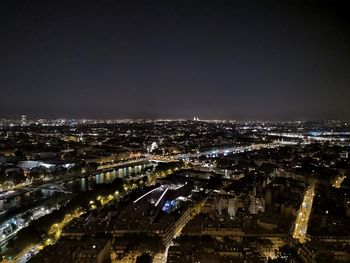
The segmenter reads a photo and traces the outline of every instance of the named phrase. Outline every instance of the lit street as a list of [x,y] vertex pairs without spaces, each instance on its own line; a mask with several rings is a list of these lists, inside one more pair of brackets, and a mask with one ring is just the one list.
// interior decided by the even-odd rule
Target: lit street
[[295,222],[294,226],[293,237],[296,239],[301,243],[305,243],[307,240],[307,235],[306,237],[308,227],[309,219],[312,208],[313,201],[315,193],[315,185],[311,185],[306,191],[304,196],[303,201],[299,209]]

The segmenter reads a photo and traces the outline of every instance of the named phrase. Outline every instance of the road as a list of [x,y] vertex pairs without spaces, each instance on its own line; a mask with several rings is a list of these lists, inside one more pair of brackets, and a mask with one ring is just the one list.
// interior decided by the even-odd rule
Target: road
[[306,236],[309,220],[315,193],[315,186],[313,183],[307,190],[304,195],[303,201],[299,209],[295,222],[294,226],[293,237],[301,243],[305,243],[307,240],[307,236]]

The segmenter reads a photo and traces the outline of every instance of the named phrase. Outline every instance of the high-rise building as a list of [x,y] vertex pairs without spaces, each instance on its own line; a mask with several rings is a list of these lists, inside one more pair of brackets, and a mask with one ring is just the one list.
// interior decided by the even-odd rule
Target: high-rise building
[[25,126],[26,124],[27,126],[27,116],[26,115],[22,115],[21,118],[21,125]]

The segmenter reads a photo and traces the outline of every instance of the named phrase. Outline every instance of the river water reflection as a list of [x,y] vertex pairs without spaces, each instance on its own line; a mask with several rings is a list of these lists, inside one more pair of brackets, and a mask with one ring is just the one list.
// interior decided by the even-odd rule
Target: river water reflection
[[[146,171],[152,171],[155,167],[157,163],[145,162],[140,164],[131,166],[127,166],[115,169],[111,171],[99,173],[95,175],[80,178],[78,181],[72,181],[68,183],[73,183],[73,188],[72,190],[83,192],[93,189],[93,186],[97,184],[110,183],[117,178],[123,178],[131,176],[134,176],[146,173]],[[67,186],[69,190],[72,186]]]

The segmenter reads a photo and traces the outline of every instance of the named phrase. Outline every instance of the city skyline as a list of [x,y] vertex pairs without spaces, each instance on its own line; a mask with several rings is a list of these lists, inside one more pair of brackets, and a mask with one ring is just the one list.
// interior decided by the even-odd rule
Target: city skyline
[[317,122],[338,122],[347,124],[350,122],[345,119],[295,119],[248,119],[218,119],[220,118],[212,119],[202,119],[196,116],[194,117],[184,118],[178,117],[180,118],[149,118],[145,117],[125,118],[89,118],[81,117],[75,118],[65,117],[61,116],[61,117],[50,118],[29,116],[23,114],[18,116],[17,114],[12,117],[4,118],[0,118],[0,120],[5,121],[12,121],[20,123],[25,119],[26,125],[33,124],[43,124],[48,121],[52,121],[71,122],[77,121],[78,122],[96,122],[100,123],[109,122],[138,122],[136,121],[145,122],[149,121],[154,122],[177,122],[175,121],[184,122],[190,121],[197,122],[232,122],[245,123],[243,122],[252,123],[256,122],[259,123],[294,123]]
[[236,262],[273,263],[309,263],[350,262],[350,3],[345,0],[171,0],[0,0],[0,182],[0,263],[232,263]]
[[349,164],[350,122],[337,121],[317,122],[241,122],[217,121],[182,121],[146,121],[42,120],[32,121],[26,116],[16,120],[0,120],[0,245],[2,262],[38,263],[51,262],[62,263],[87,261],[100,263],[137,262],[182,263],[203,262],[212,263],[253,261],[258,262],[348,262],[350,257],[349,241],[350,225],[350,175]]

